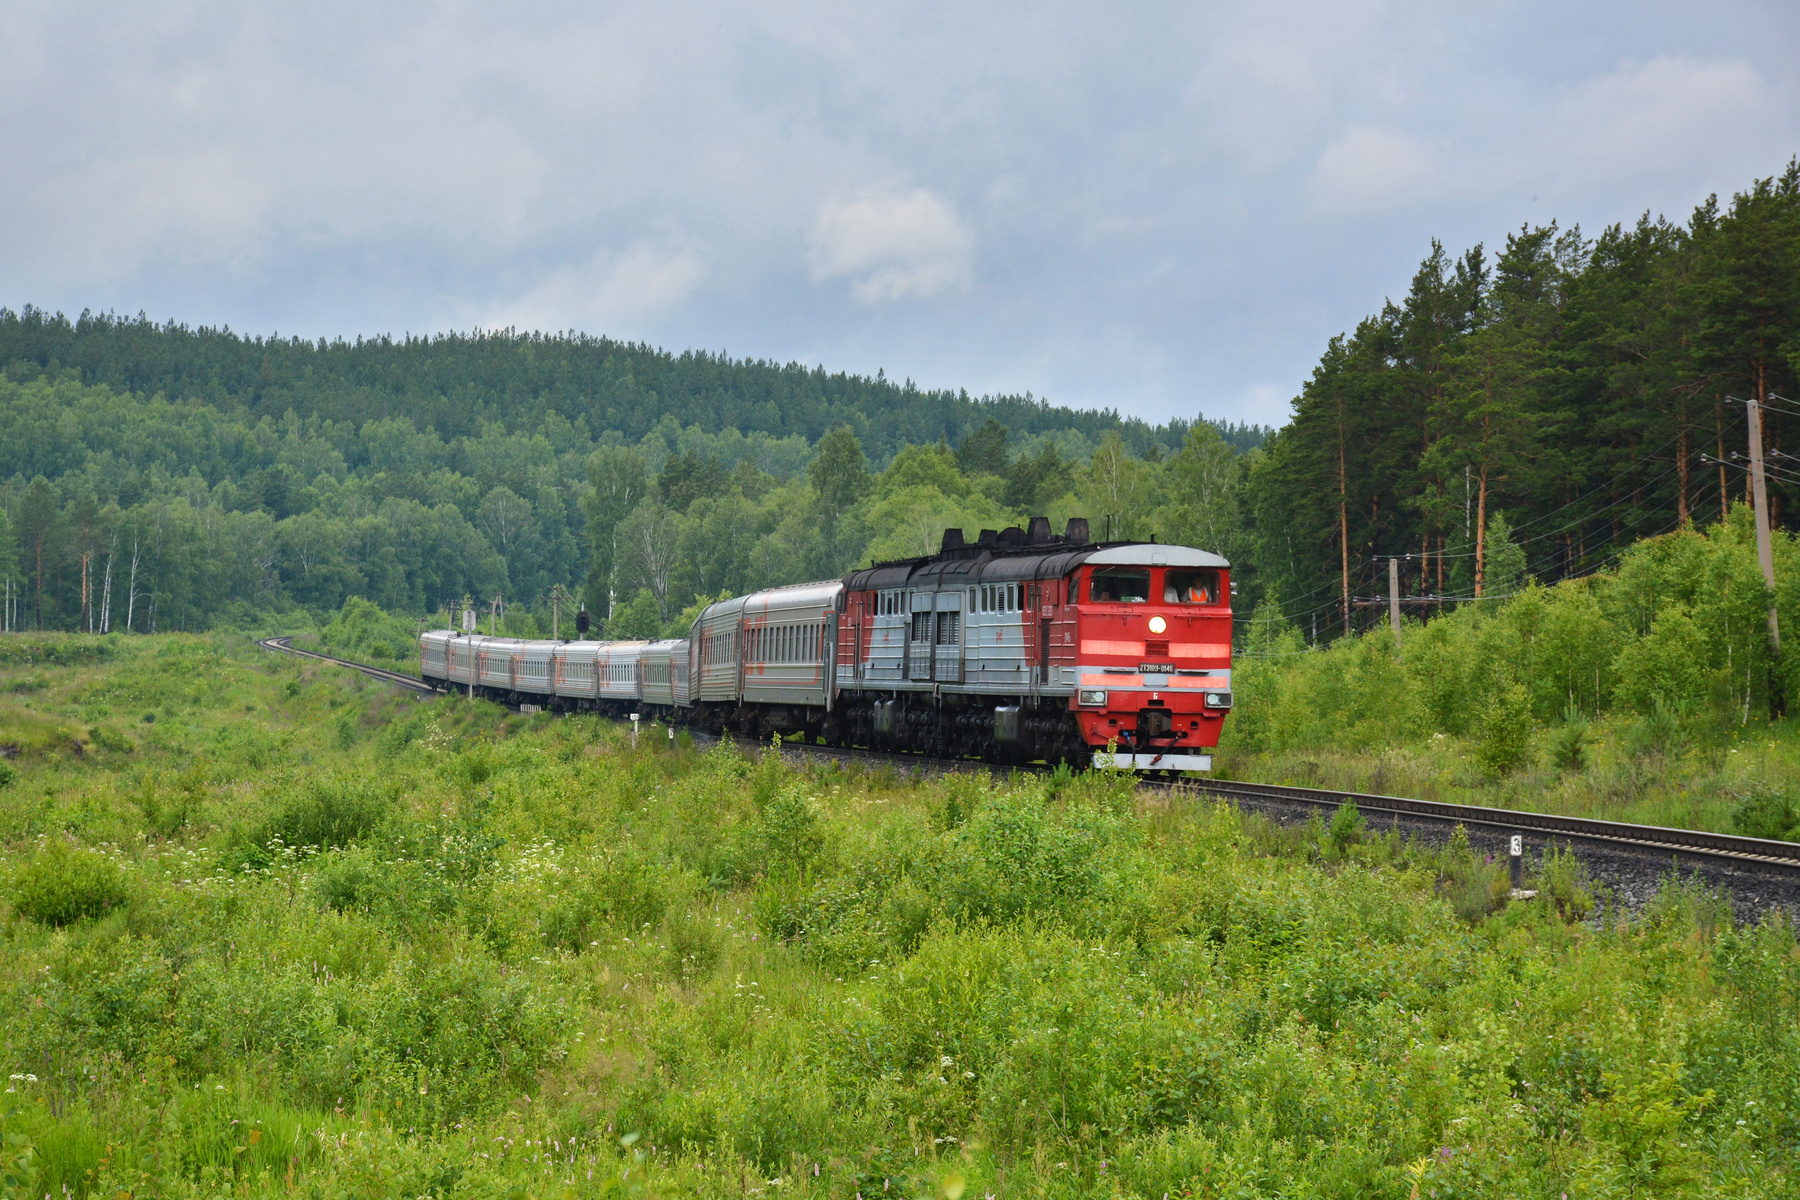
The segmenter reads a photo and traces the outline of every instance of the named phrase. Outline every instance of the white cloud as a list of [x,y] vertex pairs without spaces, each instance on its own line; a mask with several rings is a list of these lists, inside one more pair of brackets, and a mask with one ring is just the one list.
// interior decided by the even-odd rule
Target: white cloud
[[[1613,185],[1647,179],[1699,178],[1723,171],[1770,171],[1792,131],[1791,104],[1745,59],[1662,56],[1643,62],[1626,62],[1567,91],[1532,126],[1532,134],[1494,164],[1494,176],[1512,174],[1557,190]],[[1748,185],[1748,177],[1731,179],[1734,186]]]
[[642,323],[682,305],[705,278],[708,270],[706,248],[691,240],[639,238],[620,252],[604,251],[585,264],[560,267],[517,301],[504,307],[485,323],[489,327],[556,330],[577,328],[629,338],[642,333]]
[[954,289],[965,289],[971,284],[973,238],[948,201],[925,189],[906,192],[887,190],[865,192],[850,199],[827,203],[819,212],[812,229],[808,262],[814,282],[850,277],[852,294],[864,304],[903,299],[927,299]]
[[[1356,218],[1375,212],[1417,210],[1449,201],[1473,205],[1502,196],[1514,203],[1541,195],[1557,206],[1610,194],[1635,193],[1639,209],[1692,203],[1720,177],[1741,188],[1757,170],[1767,173],[1779,162],[1792,127],[1788,100],[1744,59],[1664,56],[1643,62],[1627,61],[1582,79],[1559,91],[1512,107],[1508,120],[1491,124],[1464,114],[1451,134],[1428,139],[1391,124],[1351,124],[1336,135],[1318,156],[1307,186],[1315,213]],[[1429,126],[1435,114],[1414,106],[1410,121]]]
[[1249,388],[1227,404],[1237,420],[1278,427],[1285,424],[1292,415],[1292,396],[1290,392],[1279,387],[1268,385],[1257,385]]
[[1419,138],[1389,127],[1352,126],[1331,142],[1319,157],[1309,186],[1315,210],[1355,215],[1415,203],[1433,188],[1438,174],[1430,151]]

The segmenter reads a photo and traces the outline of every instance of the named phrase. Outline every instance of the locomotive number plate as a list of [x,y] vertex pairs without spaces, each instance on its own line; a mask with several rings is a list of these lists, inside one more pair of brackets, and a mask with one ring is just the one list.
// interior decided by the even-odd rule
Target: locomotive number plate
[[1140,674],[1172,674],[1176,669],[1172,663],[1140,663],[1137,669]]

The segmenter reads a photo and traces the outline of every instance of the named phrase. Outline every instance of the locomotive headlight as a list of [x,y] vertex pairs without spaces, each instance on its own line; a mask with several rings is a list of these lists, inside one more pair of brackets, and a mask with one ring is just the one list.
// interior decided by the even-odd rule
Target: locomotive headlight
[[1078,696],[1079,704],[1086,706],[1105,706],[1107,702],[1107,692],[1103,689],[1080,689]]
[[1160,614],[1149,618],[1148,627],[1151,632],[1157,634],[1165,632],[1167,625],[1166,621]]
[[1204,700],[1205,707],[1209,709],[1230,709],[1234,703],[1231,691],[1209,691],[1205,693]]

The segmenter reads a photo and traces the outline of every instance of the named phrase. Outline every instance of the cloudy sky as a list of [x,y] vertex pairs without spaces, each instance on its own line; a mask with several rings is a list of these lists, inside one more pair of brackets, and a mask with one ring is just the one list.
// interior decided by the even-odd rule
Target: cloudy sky
[[1326,340],[1403,289],[1433,235],[1455,250],[1552,217],[1591,230],[1650,211],[1684,217],[1698,201],[1779,171],[1800,145],[1800,7],[1789,0],[1431,3],[1318,0],[1256,4],[683,3],[603,4],[96,4],[0,0],[0,306],[106,310],[310,337],[505,326],[586,331],[993,392],[1022,392],[1142,415],[1279,421]]

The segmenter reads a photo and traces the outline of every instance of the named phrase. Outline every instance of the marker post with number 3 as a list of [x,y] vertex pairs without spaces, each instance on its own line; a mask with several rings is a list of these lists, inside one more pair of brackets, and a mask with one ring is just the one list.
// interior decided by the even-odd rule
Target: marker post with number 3
[[1523,837],[1519,834],[1513,834],[1510,838],[1509,853],[1510,887],[1516,891],[1522,887],[1523,873]]

